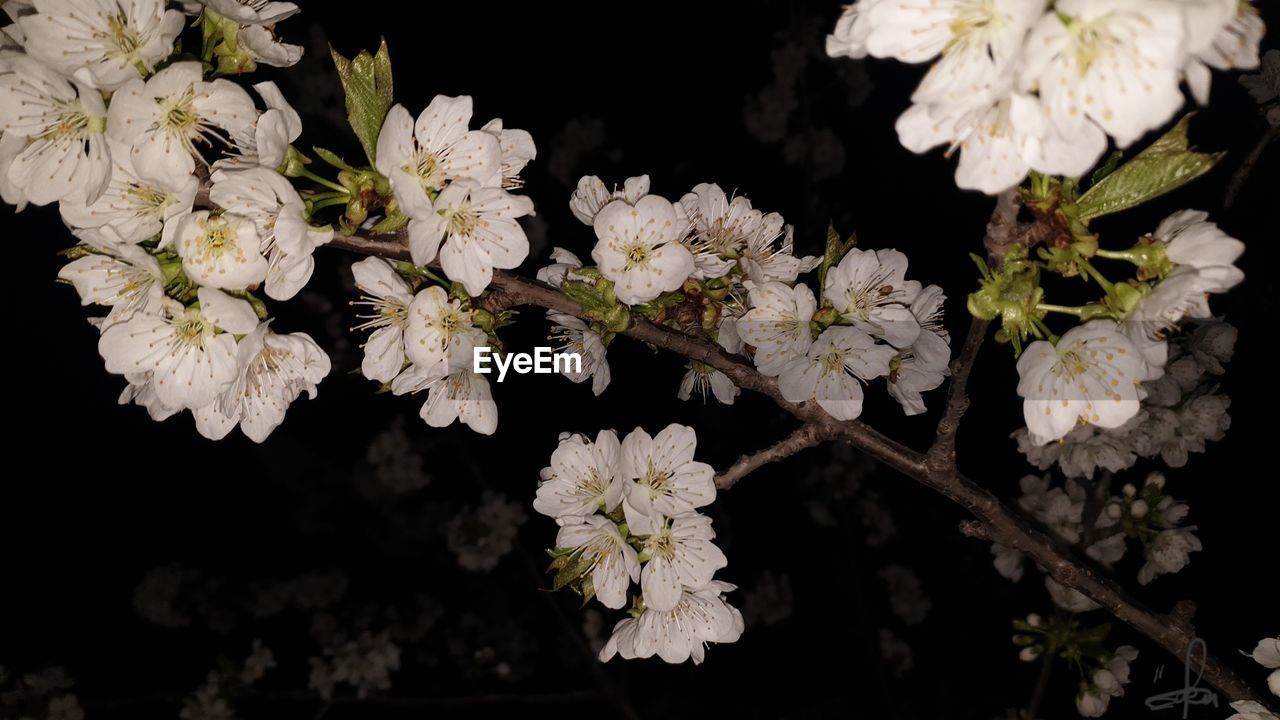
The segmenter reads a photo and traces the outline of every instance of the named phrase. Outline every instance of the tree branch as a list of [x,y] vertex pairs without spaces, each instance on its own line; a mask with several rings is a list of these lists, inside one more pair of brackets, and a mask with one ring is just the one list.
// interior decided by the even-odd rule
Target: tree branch
[[[1018,512],[1003,504],[997,497],[956,470],[954,463],[932,464],[926,454],[912,450],[859,421],[837,421],[813,402],[793,403],[783,398],[774,379],[764,376],[742,358],[727,354],[717,343],[654,324],[635,314],[625,335],[723,371],[738,387],[760,393],[825,437],[843,440],[878,460],[956,502],[978,520],[964,525],[963,533],[1022,551],[1060,584],[1079,591],[1183,662],[1195,636],[1189,622],[1174,622],[1171,617],[1147,609],[1118,584],[1095,570],[1072,549],[1041,531]],[[582,307],[551,286],[496,269],[490,289],[492,302],[502,307],[532,305],[584,318]],[[993,259],[1001,257],[1014,243],[1036,244],[1053,231],[1039,223],[1017,224],[1018,199],[1014,190],[999,197],[984,243]],[[1263,702],[1255,691],[1216,657],[1206,656],[1202,678],[1233,701],[1244,700]],[[403,261],[408,258],[407,246],[402,238],[335,237],[329,246]],[[952,397],[963,396],[963,384],[986,329],[977,335],[971,325],[971,338],[967,338],[953,373]],[[960,400],[944,414],[944,443],[949,443],[967,400]]]
[[729,489],[745,476],[765,465],[783,460],[805,449],[810,448],[830,439],[829,429],[817,425],[805,424],[790,435],[768,448],[749,455],[743,455],[729,468],[715,477],[716,487],[721,490]]

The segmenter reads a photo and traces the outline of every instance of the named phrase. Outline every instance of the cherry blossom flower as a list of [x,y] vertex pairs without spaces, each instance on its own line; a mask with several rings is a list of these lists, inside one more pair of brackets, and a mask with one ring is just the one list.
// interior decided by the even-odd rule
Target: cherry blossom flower
[[404,331],[407,325],[409,308],[414,298],[409,286],[388,261],[375,257],[370,257],[351,265],[356,287],[363,295],[351,304],[360,306],[365,313],[358,316],[361,322],[355,329],[373,330],[363,346],[362,375],[381,384],[389,382],[403,370],[405,359]]
[[376,155],[378,171],[389,179],[402,211],[413,220],[429,218],[435,214],[431,198],[454,179],[471,178],[486,186],[497,184],[501,170],[501,152],[499,139],[490,133],[468,128],[472,113],[472,99],[468,96],[452,97],[437,95],[418,117],[416,123],[403,105],[392,106],[385,119],[378,140]]
[[748,235],[745,246],[741,251],[739,266],[751,281],[759,283],[776,281],[793,284],[801,273],[811,271],[821,264],[822,258],[815,256],[798,257],[794,253],[794,229],[792,225],[781,226],[782,218],[776,212],[764,216],[754,231]]
[[652,437],[641,428],[636,428],[622,440],[620,474],[624,483],[624,507],[628,524],[635,534],[646,535],[653,531],[662,518],[681,514],[712,503],[715,497],[714,470],[710,465],[693,460],[697,439],[694,428],[672,423]]
[[452,334],[447,355],[447,371],[437,365],[430,367],[413,364],[392,381],[392,392],[397,395],[428,391],[428,396],[419,413],[423,420],[432,427],[446,427],[458,420],[480,434],[491,435],[496,430],[498,415],[487,378],[473,371],[473,348],[488,344],[483,331],[473,328]]
[[449,298],[447,292],[441,287],[432,285],[424,288],[415,295],[409,307],[404,329],[405,353],[419,371],[435,374],[446,374],[450,369],[450,348],[453,338],[473,331],[470,312],[462,310],[460,301]]
[[275,67],[291,67],[300,61],[304,53],[303,46],[280,42],[273,29],[260,25],[248,25],[240,28],[237,34],[237,41],[240,47],[255,62]]
[[215,166],[227,169],[260,166],[273,170],[279,169],[284,162],[290,145],[302,134],[301,118],[280,91],[275,83],[270,81],[254,84],[254,89],[263,100],[267,109],[257,116],[252,123],[239,125],[231,137],[234,144],[234,154],[216,161]]
[[624,200],[613,200],[603,207],[594,217],[594,226],[598,241],[591,254],[604,276],[615,283],[615,295],[621,303],[632,305],[654,299],[659,295],[679,288],[694,270],[694,257],[679,241],[684,228],[670,202],[658,196],[648,195],[641,198],[633,205]]
[[107,130],[112,137],[132,147],[132,164],[140,177],[170,187],[181,186],[194,170],[198,153],[196,142],[211,144],[215,141],[229,146],[231,138],[248,136],[258,115],[251,98],[239,85],[222,78],[204,83],[199,62],[177,62],[161,70],[147,80],[135,79],[123,85],[113,96],[108,112]]
[[538,488],[533,506],[536,511],[558,520],[571,517],[583,517],[591,515],[597,511],[611,512],[622,500],[624,489],[620,474],[620,461],[621,445],[614,430],[600,430],[594,442],[579,434],[563,433],[558,446],[551,456],[550,465],[542,470],[542,480]]
[[[0,58],[0,133],[14,145],[0,166],[8,183],[25,200],[37,205],[45,205],[65,198],[86,203],[94,203],[107,188],[112,173],[111,152],[106,140],[107,110],[100,93],[79,81],[69,81],[31,57],[6,51]],[[49,24],[49,16],[28,16],[45,18],[36,25]]]
[[480,129],[498,138],[501,158],[500,163],[501,187],[509,189],[521,188],[525,182],[519,176],[527,164],[536,158],[536,146],[530,133],[521,129],[505,128],[502,119],[498,118],[487,123]]
[[906,62],[926,62],[940,55],[941,59],[934,62],[913,96],[913,101],[923,103],[954,103],[989,88],[1010,66],[1019,55],[1024,38],[1032,24],[1040,18],[1045,8],[1045,0],[948,0],[922,5],[906,0],[880,0],[865,10],[870,29],[865,41],[868,52],[877,57],[893,57]]
[[160,0],[84,0],[80,2],[66,2],[62,0],[33,0],[33,14],[19,16],[16,21],[26,38],[26,49],[33,57],[61,74],[106,91],[116,90],[129,81],[150,74],[158,64],[173,52],[174,41],[182,29],[184,20],[181,11],[166,9],[166,4]]
[[950,337],[942,323],[944,295],[941,287],[932,285],[923,289],[909,307],[922,329],[912,346],[901,350],[891,363],[891,368],[888,377],[888,393],[899,402],[907,415],[916,415],[925,411],[925,405],[921,393],[939,387],[949,372],[950,352],[949,343]]
[[580,367],[566,364],[559,369],[562,375],[575,383],[581,383],[588,379],[592,379],[592,393],[598,397],[609,385],[611,378],[611,373],[607,358],[607,351],[602,337],[585,322],[575,316],[548,311],[547,317],[552,323],[549,339],[556,341],[561,352],[577,354],[581,360]]
[[1094,671],[1089,682],[1076,697],[1077,711],[1084,717],[1101,717],[1105,712],[1112,697],[1124,696],[1123,686],[1129,683],[1129,665],[1138,657],[1138,651],[1131,646],[1120,646],[1104,666]]
[[602,180],[596,176],[585,176],[580,179],[570,199],[570,208],[575,217],[587,225],[594,225],[595,216],[607,205],[614,200],[621,200],[633,206],[649,193],[650,183],[648,174],[626,179],[622,188],[609,191]]
[[857,0],[845,6],[833,32],[826,37],[825,48],[828,55],[832,57],[847,57],[858,59],[868,56],[867,39],[872,30],[872,24],[869,19],[869,12],[879,0]]
[[704,660],[706,643],[734,643],[742,633],[743,623],[741,614],[724,600],[723,594],[736,589],[732,584],[713,580],[707,587],[695,589],[685,588],[679,601],[673,609],[666,611],[647,609],[635,618],[626,618],[616,625],[612,635],[599,655],[601,661],[607,661],[616,655],[625,659],[646,658],[656,654],[666,662],[676,664],[691,659],[698,665]]
[[260,252],[267,259],[268,267],[265,279],[265,289],[268,296],[277,300],[289,300],[309,281],[314,270],[313,251],[333,239],[333,231],[331,227],[317,228],[307,222],[305,205],[293,186],[280,174],[264,167],[251,167],[239,170],[218,170],[213,173],[209,200],[230,213],[251,220],[260,238]]
[[583,264],[577,255],[561,247],[553,247],[551,254],[552,264],[539,269],[536,273],[536,279],[553,286],[558,287],[576,270],[581,268]]
[[1068,138],[1080,137],[1084,123],[1095,122],[1125,148],[1149,130],[1163,124],[1184,104],[1179,84],[1184,39],[1184,17],[1178,4],[1156,0],[1057,0],[1053,12],[1045,14],[1031,30],[1020,66],[1020,89],[1038,90],[1041,102],[1061,135]]
[[[709,183],[698,184],[674,206],[690,228],[691,236],[687,243],[695,259],[695,277],[712,278],[721,276],[728,272],[746,247],[748,236],[755,233],[764,220],[761,212],[753,209],[749,199],[739,195],[730,199],[718,185]],[[771,214],[776,217],[778,230],[782,224],[781,215]]]
[[681,599],[684,587],[701,588],[709,584],[716,571],[727,565],[727,560],[721,550],[711,541],[715,537],[710,518],[695,512],[687,512],[668,518],[655,518],[651,530],[644,542],[641,556],[645,561],[639,576],[645,604],[651,610],[666,611],[674,609]]
[[[680,400],[689,400],[695,391],[705,403],[708,390],[721,404],[732,405],[741,391],[726,374],[708,364],[691,360],[683,377],[677,395]],[[717,343],[729,353],[740,353],[744,346],[738,332],[738,319],[726,316],[721,318],[716,337]]]
[[806,356],[789,361],[778,377],[779,389],[784,398],[791,402],[817,401],[818,405],[838,420],[853,420],[861,414],[863,396],[862,383],[889,374],[891,361],[897,354],[892,347],[876,343],[874,338],[855,327],[833,326],[826,329],[811,345]]
[[130,319],[105,327],[99,342],[99,350],[109,372],[120,374],[151,374],[149,385],[154,391],[158,402],[168,408],[199,408],[208,405],[230,386],[237,376],[236,341],[232,333],[249,333],[258,322],[248,302],[230,297],[215,289],[206,287],[199,290],[200,304],[185,308],[170,300],[160,312],[134,314]]
[[528,255],[530,243],[516,219],[533,213],[533,203],[529,198],[512,194],[500,187],[482,187],[469,180],[459,180],[451,183],[440,192],[429,215],[416,217],[409,227],[410,251],[415,265],[425,265],[435,259],[438,249],[442,269],[450,279],[462,283],[470,295],[477,296],[492,282],[494,268],[509,269],[519,266]]
[[163,302],[163,273],[155,257],[142,248],[127,242],[109,227],[76,231],[77,236],[90,252],[63,266],[58,273],[58,278],[73,283],[84,305],[96,304],[113,308],[103,326],[127,319],[136,313],[156,312],[160,310]]
[[823,295],[843,317],[864,333],[880,337],[895,347],[907,347],[913,344],[920,333],[920,326],[910,308],[920,291],[920,282],[904,280],[908,262],[905,255],[897,250],[885,249],[873,251],[853,248],[827,273]]
[[622,609],[627,603],[627,593],[631,582],[640,578],[641,571],[636,552],[623,538],[614,522],[600,515],[584,515],[566,523],[558,532],[556,542],[558,548],[574,548],[573,553],[588,567],[591,574],[591,585],[595,595],[606,608]]
[[789,362],[806,355],[812,343],[810,322],[816,309],[816,302],[812,291],[805,284],[791,287],[776,281],[748,286],[748,294],[751,308],[737,322],[737,332],[743,342],[755,348],[754,361],[761,373],[771,376],[779,375]]
[[269,262],[260,252],[261,240],[255,225],[250,219],[230,213],[215,215],[203,210],[188,214],[177,220],[173,235],[173,245],[182,260],[183,269],[187,276],[200,285],[224,289],[244,289],[264,280],[269,269]]
[[1020,380],[1017,393],[1024,399],[1024,415],[1032,444],[1041,445],[1064,436],[1080,422],[1104,428],[1119,427],[1139,412],[1141,399],[1147,395],[1140,383],[1152,378],[1152,372],[1136,345],[1118,330],[1114,322],[1094,320],[1074,328],[1062,336],[1055,345],[1047,341],[1034,342],[1024,350],[1017,364]]
[[260,443],[283,422],[289,405],[305,392],[311,398],[316,397],[317,385],[329,372],[331,365],[327,354],[305,333],[277,334],[269,330],[270,322],[261,322],[240,340],[237,347],[237,377],[216,400],[205,407],[193,409],[197,430],[208,439],[219,440],[238,424],[242,432],[254,442]]
[[1204,549],[1202,543],[1194,533],[1195,526],[1181,528],[1173,528],[1160,531],[1147,547],[1146,554],[1147,562],[1139,569],[1138,580],[1140,584],[1147,585],[1159,575],[1180,572],[1190,561],[1190,553]]
[[103,194],[92,204],[81,199],[63,198],[59,207],[63,220],[74,228],[88,228],[111,227],[125,242],[138,243],[160,235],[162,244],[171,242],[176,219],[191,211],[200,184],[196,177],[190,175],[178,186],[171,188],[140,178],[134,170],[128,147],[109,137],[107,141],[113,165],[109,182]]
[[1258,11],[1248,1],[1232,0],[1182,0],[1181,4],[1187,17],[1186,24],[1188,35],[1186,50],[1189,56],[1183,68],[1188,85],[1198,103],[1204,105],[1208,103],[1211,78],[1210,68],[1224,70],[1257,68],[1260,64],[1259,45],[1265,33],[1265,26]]
[[1250,655],[1260,666],[1273,670],[1268,679],[1268,687],[1271,693],[1280,697],[1280,657],[1280,636],[1272,638],[1265,638],[1259,641],[1257,645]]

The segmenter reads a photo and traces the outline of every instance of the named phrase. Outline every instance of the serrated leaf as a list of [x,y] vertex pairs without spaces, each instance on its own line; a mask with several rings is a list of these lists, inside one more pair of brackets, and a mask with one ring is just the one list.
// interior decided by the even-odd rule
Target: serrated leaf
[[390,61],[386,44],[384,39],[375,55],[363,50],[352,59],[345,58],[331,47],[331,53],[344,89],[349,123],[360,142],[370,163],[375,163],[377,141],[385,115],[392,105],[393,89]]
[[1077,219],[1086,224],[1094,219],[1134,207],[1178,188],[1205,173],[1221,159],[1224,153],[1199,153],[1189,147],[1188,132],[1191,114],[1182,118],[1171,130],[1133,158],[1100,180],[1076,201]]

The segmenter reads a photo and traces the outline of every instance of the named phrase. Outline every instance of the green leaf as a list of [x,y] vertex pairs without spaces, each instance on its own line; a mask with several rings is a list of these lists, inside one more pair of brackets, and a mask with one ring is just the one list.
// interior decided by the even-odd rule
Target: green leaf
[[1096,185],[1112,173],[1118,168],[1123,157],[1123,152],[1117,150],[1110,154],[1101,166],[1096,169],[1091,176],[1090,181],[1090,186]]
[[342,170],[346,170],[355,172],[358,170],[350,165],[334,152],[318,146],[313,146],[313,152],[322,160],[333,167]]
[[818,281],[819,294],[825,286],[825,278],[830,267],[839,263],[842,258],[856,245],[856,234],[852,234],[847,240],[842,241],[833,224],[829,223],[826,242],[826,246],[822,262],[819,268]]
[[375,55],[363,50],[352,59],[345,58],[331,47],[331,53],[346,95],[346,105],[349,123],[360,142],[370,163],[375,163],[377,141],[383,121],[392,104],[393,88],[390,60],[386,44],[384,39]]
[[1126,163],[1094,184],[1077,202],[1077,219],[1086,224],[1094,219],[1134,207],[1180,187],[1208,171],[1222,158],[1223,153],[1199,153],[1190,148],[1188,140],[1190,114],[1185,116],[1167,133]]

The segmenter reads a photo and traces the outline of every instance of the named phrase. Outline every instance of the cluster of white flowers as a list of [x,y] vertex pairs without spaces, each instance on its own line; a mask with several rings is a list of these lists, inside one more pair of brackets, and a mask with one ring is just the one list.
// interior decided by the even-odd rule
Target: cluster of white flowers
[[486,491],[479,506],[458,512],[450,521],[447,528],[447,545],[456,557],[460,567],[471,572],[488,572],[494,569],[502,558],[512,550],[519,527],[526,521],[526,514],[521,504],[491,491]]
[[1034,446],[1025,427],[1013,433],[1020,449],[1031,463],[1043,470],[1055,465],[1068,477],[1090,478],[1100,469],[1118,472],[1134,465],[1138,458],[1157,458],[1170,467],[1183,467],[1191,452],[1204,452],[1208,442],[1221,440],[1230,426],[1230,398],[1221,392],[1218,380],[1232,356],[1237,333],[1233,326],[1216,319],[1194,323],[1183,333],[1168,339],[1168,360],[1162,377],[1142,384],[1146,397],[1142,400],[1140,412],[1119,428],[1107,429],[1080,424],[1057,442]]
[[[1243,243],[1223,233],[1202,211],[1181,211],[1164,220],[1153,235],[1142,240],[1137,249],[1145,255],[1141,263],[1159,277],[1155,284],[1136,284],[1140,296],[1119,320],[1095,319],[1073,328],[1054,342],[1042,340],[1030,344],[1018,359],[1018,393],[1023,399],[1028,443],[1034,448],[1062,438],[1082,423],[1109,430],[1122,427],[1140,413],[1152,382],[1179,368],[1171,367],[1168,337],[1185,320],[1211,319],[1207,294],[1225,292],[1243,280],[1243,272],[1234,264],[1243,251]],[[1210,408],[1201,403],[1200,412],[1221,414],[1225,407]],[[1158,440],[1151,446],[1157,453],[1165,450]],[[1204,438],[1212,439],[1213,430],[1205,426]],[[1114,458],[1105,461],[1118,464]]]
[[[592,285],[596,276],[606,279],[617,302],[653,310],[653,318],[689,328],[698,325],[728,353],[750,356],[761,373],[777,378],[784,397],[793,402],[815,400],[837,419],[853,419],[861,414],[864,383],[886,376],[891,394],[911,416],[925,411],[921,393],[939,386],[948,374],[949,336],[941,322],[944,298],[941,288],[906,280],[907,258],[897,250],[848,250],[825,274],[821,308],[811,288],[798,282],[801,275],[818,267],[823,258],[795,255],[792,229],[778,213],[762,213],[745,196],[729,196],[717,184],[698,184],[676,204],[650,193],[649,176],[630,177],[620,189],[611,190],[596,176],[582,177],[569,203],[576,218],[594,227],[598,239],[591,256],[598,266],[587,269],[575,254],[556,247],[552,264],[539,271],[538,279],[558,286],[568,281]],[[609,374],[605,350],[612,335],[604,327],[553,314],[553,337],[585,358],[582,372],[569,375],[577,383],[591,376],[596,395],[608,384]],[[730,405],[740,391],[725,374],[704,363],[691,362],[677,394],[682,399],[709,394]]]
[[[304,393],[311,396],[330,369],[329,358],[307,334],[275,334],[263,309],[256,313],[249,294],[261,285],[273,299],[290,299],[312,276],[312,250],[330,240],[332,230],[309,226],[301,197],[277,170],[302,123],[272,82],[254,86],[267,110],[259,110],[246,90],[226,79],[206,80],[200,62],[179,61],[154,71],[173,53],[184,15],[159,0],[88,0],[82,3],[44,1],[19,5],[5,34],[15,46],[0,50],[0,164],[5,200],[18,206],[58,202],[62,218],[80,241],[58,277],[74,286],[84,303],[110,307],[107,317],[92,320],[101,332],[99,347],[108,371],[126,376],[129,383],[120,400],[143,405],[156,421],[189,409],[201,434],[219,440],[236,426],[259,443],[283,421],[288,406]],[[213,10],[194,3],[188,10],[209,22],[216,13],[253,12],[236,2],[210,0]],[[297,8],[270,2],[280,13],[241,19],[262,31]],[[201,173],[212,170],[208,210],[194,208]]]
[[[851,420],[862,414],[863,384],[879,377],[887,377],[889,392],[910,416],[926,410],[920,393],[939,387],[948,373],[950,336],[942,325],[943,294],[941,288],[906,280],[907,258],[896,250],[861,250],[853,247],[826,274],[820,311],[812,289],[804,285],[789,286],[776,280],[749,287],[750,308],[737,323],[737,332],[744,342],[754,348],[754,362],[762,374],[777,377],[783,397],[792,402],[815,401],[836,419]],[[832,322],[816,333],[815,319],[829,309]]]
[[1076,697],[1076,708],[1082,717],[1100,717],[1105,713],[1112,698],[1124,696],[1124,686],[1130,682],[1130,665],[1138,656],[1138,650],[1131,646],[1120,646],[1115,652],[1102,666],[1095,669]]
[[459,420],[480,434],[493,434],[497,425],[497,410],[487,378],[473,370],[473,349],[490,345],[488,335],[474,324],[469,299],[453,297],[440,285],[426,284],[417,291],[391,262],[374,256],[352,264],[357,289],[363,294],[354,304],[365,309],[359,329],[373,330],[364,346],[362,373],[370,379],[387,385],[396,396],[426,391],[428,395],[420,411],[421,418],[433,427],[445,427]]
[[[1049,477],[1027,476],[1022,479],[1019,507],[1067,543],[1083,545],[1086,554],[1107,568],[1123,559],[1130,539],[1142,545],[1146,561],[1137,574],[1139,583],[1146,585],[1159,575],[1179,572],[1188,565],[1191,553],[1203,549],[1193,527],[1180,525],[1190,511],[1188,506],[1165,493],[1165,476],[1153,471],[1140,488],[1126,482],[1120,495],[1109,498],[1088,527],[1089,519],[1085,517],[1086,490],[1071,478],[1061,487],[1054,487]],[[993,564],[1001,575],[1017,583],[1023,576],[1024,556],[1019,551],[996,544],[992,546]],[[1083,595],[1046,578],[1046,584],[1056,605],[1072,612],[1084,612],[1099,607]]]
[[[544,469],[533,508],[560,524],[551,569],[556,571],[555,589],[567,586],[613,610],[629,606],[629,617],[618,622],[600,654],[601,661],[619,655],[626,659],[659,656],[668,663],[703,662],[706,644],[736,642],[743,629],[742,615],[723,596],[736,587],[713,578],[728,562],[715,543],[711,520],[695,510],[713,502],[716,493],[711,466],[694,460],[697,439],[694,429],[673,423],[653,437],[638,427],[620,442],[614,430],[602,430],[593,441],[580,435],[564,433],[548,467]],[[639,595],[630,594],[632,582],[640,585]]]
[[1268,688],[1272,694],[1280,698],[1280,636],[1272,638],[1265,638],[1260,640],[1250,655],[1260,666],[1273,670],[1268,677]]
[[388,690],[391,686],[391,674],[400,668],[400,649],[390,638],[389,633],[385,632],[375,635],[366,631],[353,640],[338,636],[324,649],[323,657],[309,657],[310,668],[309,687],[327,700],[332,699],[339,683],[353,687],[358,698],[367,697],[371,692]]
[[955,180],[960,187],[994,194],[1020,183],[1031,169],[1049,175],[1080,176],[1098,161],[1110,137],[1122,148],[1169,120],[1185,103],[1179,84],[1185,80],[1199,103],[1208,102],[1210,69],[1249,69],[1259,65],[1258,45],[1266,29],[1255,7],[1239,0],[944,0],[921,4],[912,0],[858,0],[847,7],[826,44],[830,56],[893,58],[907,63],[932,63],[896,126],[902,145],[918,154],[940,144],[961,152]]
[[377,141],[375,168],[389,180],[400,213],[408,218],[409,245],[414,264],[424,267],[438,258],[446,277],[463,285],[471,296],[478,296],[492,282],[493,270],[517,268],[528,255],[529,243],[516,218],[533,214],[532,200],[508,191],[521,185],[519,174],[537,152],[531,136],[527,131],[506,128],[499,118],[471,131],[472,99],[468,96],[436,96],[415,120],[402,105],[394,105],[387,114]]

